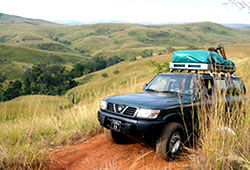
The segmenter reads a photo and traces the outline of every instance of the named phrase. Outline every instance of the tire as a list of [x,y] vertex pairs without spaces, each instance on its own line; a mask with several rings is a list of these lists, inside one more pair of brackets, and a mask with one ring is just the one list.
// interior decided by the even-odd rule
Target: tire
[[161,133],[156,143],[156,151],[157,153],[162,159],[167,160],[173,160],[179,156],[182,150],[183,143],[185,138],[185,132],[183,126],[179,123],[175,122],[171,122],[167,124],[166,124],[161,132]]
[[128,141],[128,137],[125,135],[121,133],[117,132],[113,130],[104,128],[104,133],[108,141],[115,143],[120,144],[126,143]]

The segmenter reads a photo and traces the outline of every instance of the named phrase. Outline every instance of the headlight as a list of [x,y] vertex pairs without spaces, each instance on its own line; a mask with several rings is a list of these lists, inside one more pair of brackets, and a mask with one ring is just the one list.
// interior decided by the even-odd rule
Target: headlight
[[107,102],[103,100],[100,105],[101,110],[106,110],[107,108]]
[[145,109],[143,109],[141,108],[138,112],[137,117],[140,118],[145,118],[152,119],[156,118],[160,111],[160,110]]

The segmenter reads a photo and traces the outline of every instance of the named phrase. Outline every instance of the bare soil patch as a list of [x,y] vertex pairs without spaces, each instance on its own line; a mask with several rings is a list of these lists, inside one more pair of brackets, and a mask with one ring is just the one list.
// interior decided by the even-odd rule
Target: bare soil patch
[[144,169],[183,169],[188,167],[187,161],[172,161],[168,162],[163,160],[157,156],[154,149],[139,143],[117,144],[112,143],[108,141],[103,134],[98,134],[89,140],[83,143],[71,146],[67,146],[63,148],[51,151],[49,155],[51,161],[53,162],[49,165],[48,169],[70,169],[74,170],[81,169]]

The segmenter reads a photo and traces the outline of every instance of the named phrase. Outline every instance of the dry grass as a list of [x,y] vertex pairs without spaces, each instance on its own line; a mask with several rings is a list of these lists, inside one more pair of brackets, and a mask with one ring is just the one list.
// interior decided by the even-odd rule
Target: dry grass
[[[13,104],[7,103],[10,105],[1,104],[1,115],[4,115],[1,122],[0,131],[0,167],[4,168],[11,167],[15,168],[20,167],[27,169],[39,168],[47,159],[49,149],[57,146],[74,143],[92,135],[100,132],[101,128],[96,115],[101,101],[105,96],[110,95],[134,92],[138,91],[138,86],[142,87],[141,83],[137,83],[136,78],[127,83],[123,89],[118,88],[116,84],[113,84],[110,89],[106,89],[105,91],[96,91],[90,95],[85,97],[83,101],[68,108],[69,103],[67,99],[61,100],[53,100],[53,104],[45,104],[49,97],[43,96],[34,96],[29,98],[36,102],[27,103],[26,98],[25,97],[11,101]],[[16,110],[11,118],[7,117],[9,108],[13,106]]]
[[[250,125],[249,112],[250,114],[249,97],[242,101],[243,102],[242,106],[238,101],[234,103],[235,107],[231,110],[225,113],[225,104],[222,99],[226,96],[220,95],[213,99],[215,101],[221,101],[214,105],[208,110],[201,107],[199,121],[201,122],[199,127],[200,129],[200,137],[198,143],[198,148],[191,150],[190,161],[191,167],[194,167],[194,169],[250,169],[250,144],[249,123]],[[248,63],[250,63],[250,49],[244,45],[240,45],[242,46],[231,48],[225,48],[228,54],[228,58],[234,61],[237,67],[236,74],[241,77],[244,81],[247,91],[247,96],[250,96],[250,76],[249,67]],[[234,135],[226,129],[229,128],[235,132],[235,135]]]
[[230,109],[226,109],[225,96],[220,95],[216,96],[212,99],[213,103],[209,108],[202,107],[199,111],[199,138],[197,142],[197,148],[190,150],[192,154],[189,155],[191,165],[196,169],[250,169],[249,144],[249,107],[247,107],[247,100],[243,99],[239,100],[235,99],[233,103],[233,107]]

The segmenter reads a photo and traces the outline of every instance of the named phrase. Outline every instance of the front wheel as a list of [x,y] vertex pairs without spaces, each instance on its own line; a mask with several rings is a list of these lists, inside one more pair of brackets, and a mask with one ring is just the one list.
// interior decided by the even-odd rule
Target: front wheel
[[184,129],[182,125],[176,122],[172,122],[165,125],[156,143],[156,151],[160,156],[162,159],[169,160],[173,160],[178,156],[179,156],[182,150],[183,142],[184,142],[185,134]]

